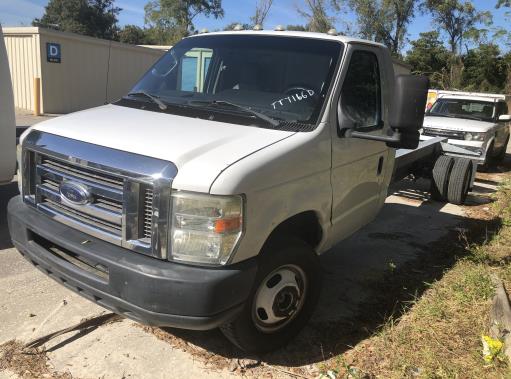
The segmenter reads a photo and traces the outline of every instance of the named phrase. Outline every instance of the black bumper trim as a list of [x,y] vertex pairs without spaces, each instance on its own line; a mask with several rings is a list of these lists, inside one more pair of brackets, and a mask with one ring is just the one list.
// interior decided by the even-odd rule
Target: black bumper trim
[[[19,196],[10,201],[8,207],[8,220],[11,237],[15,246],[25,258],[45,274],[82,296],[114,312],[147,325],[176,327],[185,329],[206,330],[215,328],[233,319],[241,310],[251,290],[257,269],[256,259],[223,268],[209,268],[190,266],[163,261],[133,252],[97,239],[55,221],[23,203]],[[35,236],[40,237],[89,261],[108,268],[109,277],[106,281],[57,256],[36,242]]]

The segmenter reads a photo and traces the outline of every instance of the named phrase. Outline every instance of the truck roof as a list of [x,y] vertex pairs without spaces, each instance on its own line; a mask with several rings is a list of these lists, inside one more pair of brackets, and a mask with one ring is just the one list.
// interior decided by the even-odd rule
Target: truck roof
[[467,99],[473,100],[490,101],[506,100],[511,98],[511,96],[503,94],[482,93],[474,92],[457,91],[439,90],[435,90],[431,89],[430,92],[436,92],[439,98]]
[[444,94],[446,95],[441,95],[437,98],[440,99],[449,99],[468,100],[486,102],[494,102],[503,101],[505,100],[505,96],[497,96],[499,95],[491,96],[482,96],[481,94],[467,95],[462,95]]
[[337,41],[347,44],[356,43],[370,45],[386,49],[385,45],[371,41],[347,36],[313,32],[291,31],[285,31],[263,30],[258,31],[250,30],[242,30],[238,31],[225,31],[197,34],[186,38],[192,38],[197,36],[212,35],[257,35],[278,36],[295,37]]

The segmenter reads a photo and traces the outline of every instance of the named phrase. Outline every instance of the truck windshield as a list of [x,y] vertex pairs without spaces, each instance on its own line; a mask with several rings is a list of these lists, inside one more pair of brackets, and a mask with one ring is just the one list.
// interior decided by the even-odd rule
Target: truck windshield
[[495,103],[491,102],[456,99],[439,99],[433,106],[428,113],[429,116],[444,117],[471,119],[488,122],[493,122],[495,115]]
[[342,42],[283,36],[230,35],[206,35],[184,39],[161,58],[132,90],[130,98],[145,102],[152,100],[146,96],[137,96],[141,93],[148,94],[169,106],[168,112],[172,112],[172,105],[194,109],[206,109],[216,112],[238,112],[251,113],[252,117],[261,116],[258,121],[267,121],[304,123],[313,124],[317,122],[337,64],[343,49]]

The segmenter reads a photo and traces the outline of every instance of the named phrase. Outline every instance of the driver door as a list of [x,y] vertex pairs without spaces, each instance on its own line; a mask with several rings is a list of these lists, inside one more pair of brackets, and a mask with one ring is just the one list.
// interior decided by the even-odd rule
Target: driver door
[[389,173],[394,155],[384,142],[373,141],[345,137],[345,128],[352,128],[359,132],[381,135],[384,131],[384,121],[387,105],[384,98],[388,93],[389,80],[381,62],[385,62],[380,49],[354,44],[349,46],[338,93],[335,98],[337,109],[337,120],[333,122],[332,155],[332,184],[333,190],[332,225],[337,240],[345,238],[372,220],[380,209],[386,197]]

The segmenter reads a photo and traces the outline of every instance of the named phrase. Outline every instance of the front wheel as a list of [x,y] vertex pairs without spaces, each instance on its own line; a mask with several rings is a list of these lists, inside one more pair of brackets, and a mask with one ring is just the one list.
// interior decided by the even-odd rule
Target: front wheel
[[495,146],[494,141],[492,141],[488,149],[486,154],[486,158],[484,162],[480,167],[480,171],[485,172],[489,172],[492,166],[495,162]]
[[321,287],[321,279],[319,259],[315,253],[305,242],[290,237],[280,239],[268,245],[261,254],[258,273],[251,294],[238,318],[231,322],[221,327],[222,333],[234,344],[243,350],[250,353],[263,353],[275,350],[285,345],[300,332],[310,318],[318,300]]
[[510,137],[508,136],[504,145],[495,158],[496,161],[498,162],[502,162],[506,156],[508,143],[509,143]]

